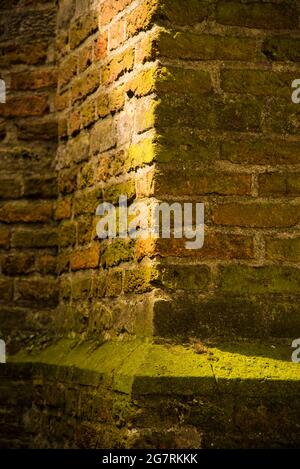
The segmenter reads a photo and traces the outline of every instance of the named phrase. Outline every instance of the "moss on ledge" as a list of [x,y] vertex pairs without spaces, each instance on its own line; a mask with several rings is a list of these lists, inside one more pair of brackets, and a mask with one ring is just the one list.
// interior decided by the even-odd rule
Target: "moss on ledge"
[[99,346],[90,342],[81,343],[73,340],[64,339],[38,353],[28,354],[21,352],[9,358],[12,367],[31,364],[34,370],[44,369],[55,378],[66,380],[71,379],[83,380],[87,384],[103,382],[117,391],[142,395],[153,394],[178,394],[189,395],[193,394],[238,393],[261,396],[271,392],[281,395],[288,393],[295,394],[300,391],[300,364],[291,363],[291,350],[289,343],[262,343],[246,341],[217,344],[206,348],[204,353],[199,354],[190,346],[159,344],[154,344],[149,341],[114,342]]

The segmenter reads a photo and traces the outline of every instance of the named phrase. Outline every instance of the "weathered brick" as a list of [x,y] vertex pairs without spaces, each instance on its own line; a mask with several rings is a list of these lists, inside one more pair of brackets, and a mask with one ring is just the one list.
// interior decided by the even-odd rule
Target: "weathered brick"
[[127,17],[127,21],[126,36],[130,37],[138,33],[139,31],[147,29],[152,25],[158,8],[158,2],[155,0],[142,0],[142,2],[134,9],[129,13]]
[[97,220],[94,216],[88,215],[86,216],[82,216],[77,219],[77,240],[79,245],[81,245],[89,243],[94,239],[96,238],[96,226]]
[[300,39],[287,36],[275,36],[273,37],[269,37],[264,41],[262,49],[263,54],[271,61],[283,61],[300,62]]
[[216,16],[217,23],[218,22],[225,25],[240,26],[249,28],[268,29],[292,29],[298,27],[298,15],[296,7],[289,2],[281,4],[256,2],[254,3],[244,3],[240,1],[222,1],[217,3]]
[[277,237],[265,237],[266,251],[266,258],[274,261],[300,262],[300,237],[287,237],[281,238]]
[[30,198],[46,198],[44,199],[56,198],[58,194],[57,182],[57,178],[50,176],[42,177],[38,177],[32,176],[34,177],[24,178],[24,191],[23,196]]
[[92,278],[90,274],[82,273],[78,274],[72,278],[72,300],[88,298],[90,296],[92,287]]
[[250,195],[251,191],[251,175],[243,174],[214,173],[199,171],[189,171],[183,168],[179,168],[178,171],[174,170],[169,170],[168,173],[169,177],[167,179],[162,166],[158,166],[159,172],[154,182],[155,186],[155,194],[158,196],[162,196],[166,195],[178,197],[186,195],[194,196],[211,194],[220,195]]
[[97,206],[99,205],[102,199],[102,191],[96,187],[96,188],[84,190],[85,191],[78,191],[75,196],[74,205],[74,215],[88,214],[90,213],[95,215]]
[[93,154],[103,152],[115,147],[117,140],[117,135],[115,121],[111,118],[106,118],[106,119],[97,123],[92,130],[91,135],[91,150]]
[[300,112],[298,104],[292,104],[290,100],[286,101],[279,100],[279,99],[274,98],[265,106],[265,126],[266,130],[274,133],[283,134],[287,133],[293,135],[298,135],[300,123]]
[[9,228],[5,227],[6,226],[1,226],[0,229],[0,248],[3,248],[8,249],[10,246],[10,232]]
[[122,239],[115,239],[110,242],[105,248],[101,256],[101,265],[104,267],[112,267],[118,265],[122,262],[124,262],[132,260],[134,255],[133,244],[132,240]]
[[256,43],[255,39],[234,37],[229,36],[225,37],[216,35],[200,34],[196,34],[192,32],[161,33],[159,40],[158,48],[161,55],[170,58],[192,60],[227,60],[256,61]]
[[56,254],[54,255],[46,253],[39,256],[36,260],[36,270],[43,275],[48,275],[46,274],[52,275],[56,275],[57,273],[57,258]]
[[254,228],[289,227],[295,226],[299,223],[300,215],[299,206],[285,203],[270,203],[256,202],[254,203],[229,203],[216,205],[212,210],[212,220],[216,225],[233,226],[250,227]]
[[98,16],[96,12],[90,11],[88,15],[85,14],[75,19],[71,25],[70,30],[69,37],[71,50],[75,48],[81,43],[91,34],[97,31],[98,27]]
[[243,140],[231,140],[222,142],[221,147],[221,158],[229,161],[235,164],[239,163],[244,164],[264,165],[267,164],[298,164],[298,153],[300,149],[300,142],[296,141],[289,141],[285,139],[275,138],[255,138],[257,139],[248,138]]
[[244,98],[235,101],[233,100],[227,100],[223,103],[217,103],[215,108],[216,120],[216,127],[221,130],[242,131],[258,131],[261,129],[261,125],[263,108],[263,104],[257,100],[249,98]]
[[55,306],[58,301],[58,285],[56,280],[50,278],[46,279],[38,279],[32,278],[30,279],[19,279],[16,284],[17,296],[17,301],[21,303],[25,302],[30,304],[35,303],[41,304],[43,303],[48,306]]
[[71,269],[74,270],[79,270],[86,269],[95,268],[99,265],[100,251],[100,247],[98,243],[93,246],[75,251],[71,253],[70,261]]
[[107,31],[105,31],[99,33],[96,43],[95,42],[94,53],[95,61],[98,61],[103,59],[107,56],[108,50],[108,35]]
[[118,54],[111,59],[106,65],[102,67],[101,82],[103,85],[107,85],[115,81],[127,72],[131,71],[133,67],[134,63],[134,50],[131,46],[124,51]]
[[107,93],[102,93],[98,95],[96,99],[97,113],[98,117],[106,117],[110,114],[114,114],[114,113],[123,109],[125,102],[125,92],[123,87],[118,87]]
[[15,178],[3,178],[2,180],[1,178],[0,195],[0,199],[18,199],[21,195],[22,189],[21,182],[22,181]]
[[105,292],[105,296],[108,297],[116,297],[120,295],[122,291],[122,279],[123,275],[121,270],[113,270],[108,272],[105,281],[106,285]]
[[132,179],[122,183],[114,184],[113,184],[109,186],[104,189],[104,198],[105,202],[118,203],[120,195],[126,195],[129,201],[135,197],[135,181],[136,180]]
[[47,57],[47,53],[49,45],[47,41],[35,41],[32,43],[19,43],[17,48],[15,42],[6,45],[0,48],[0,63],[1,67],[10,66],[14,64],[39,65],[45,63]]
[[63,199],[59,199],[56,204],[55,213],[55,218],[56,220],[60,220],[67,219],[71,217],[72,204],[70,198],[65,198]]
[[15,223],[22,222],[26,223],[45,222],[49,222],[51,219],[53,211],[53,205],[51,202],[29,201],[20,201],[16,202],[10,202],[4,203],[0,205],[0,221],[8,223]]
[[19,121],[16,126],[18,130],[20,140],[28,141],[39,140],[52,141],[57,141],[58,133],[58,126],[57,119],[49,115],[47,115],[41,118],[27,119],[23,119]]
[[78,70],[78,54],[72,54],[67,57],[61,64],[59,70],[58,81],[59,87],[63,87],[67,84],[75,77],[76,77]]
[[29,229],[18,228],[13,232],[12,237],[12,246],[22,248],[31,248],[52,247],[56,247],[58,244],[58,234],[56,228],[47,228],[38,228],[34,229],[28,228]]
[[95,101],[92,97],[92,100],[88,101],[85,102],[81,107],[79,113],[80,111],[80,116],[81,124],[83,128],[90,126],[91,124],[95,122],[96,118],[96,106]]
[[65,221],[60,224],[58,228],[58,243],[60,247],[63,247],[74,246],[76,242],[76,236],[77,230],[76,223],[73,221]]
[[105,25],[111,22],[111,21],[115,16],[129,5],[132,1],[133,0],[118,0],[117,2],[113,1],[114,2],[103,2],[100,7],[100,23],[101,25]]
[[10,275],[12,276],[20,274],[26,274],[32,270],[35,260],[34,254],[24,253],[15,253],[17,254],[12,254],[5,257],[2,262],[2,272],[6,275]]
[[13,295],[13,281],[12,279],[0,278],[0,302],[2,303],[6,303],[12,301]]
[[66,169],[59,172],[58,179],[58,188],[60,193],[64,194],[68,194],[74,192],[77,186],[77,168],[72,168],[70,169]]
[[109,46],[110,50],[116,49],[119,46],[124,42],[125,38],[125,24],[126,24],[124,19],[120,19],[122,20],[117,21],[110,26],[109,33]]
[[204,19],[208,18],[211,13],[211,2],[208,0],[190,0],[184,4],[184,9],[181,0],[165,0],[158,5],[159,8],[157,13],[159,18],[164,20],[168,20],[172,25],[176,24],[177,25],[184,26],[202,22]]
[[57,82],[57,71],[53,68],[48,68],[46,69],[37,70],[22,72],[15,72],[11,74],[10,79],[10,88],[13,90],[23,91],[24,90],[35,90],[54,86]]
[[267,173],[265,174],[259,175],[258,179],[259,187],[259,194],[268,196],[275,195],[273,196],[280,195],[291,196],[291,197],[300,195],[300,173],[290,173],[286,174],[278,173]]
[[296,293],[299,291],[300,277],[300,270],[296,268],[288,267],[267,266],[261,267],[235,266],[227,266],[221,268],[220,281],[220,288],[222,292],[237,294],[251,294]]
[[260,96],[277,96],[290,97],[291,93],[291,84],[293,80],[294,74],[290,72],[275,72],[268,70],[250,70],[244,69],[240,70],[232,69],[226,69],[221,72],[221,86],[224,91],[234,93],[245,93]]
[[144,293],[153,289],[155,284],[155,280],[157,276],[157,273],[154,267],[150,265],[146,266],[139,265],[131,269],[126,269],[124,273],[124,293]]
[[254,249],[253,238],[250,236],[213,232],[206,232],[204,244],[202,248],[193,250],[186,248],[186,239],[174,239],[172,236],[169,240],[160,238],[156,240],[150,238],[145,240],[139,239],[136,244],[136,256],[140,259],[146,256],[151,257],[159,256],[164,257],[192,258],[201,259],[218,259],[222,260],[237,259],[252,259],[254,256]]
[[93,44],[94,43],[90,42],[80,49],[78,56],[78,67],[79,73],[81,73],[85,71],[93,62]]
[[159,273],[158,278],[158,283],[167,289],[176,291],[180,290],[195,291],[207,291],[210,281],[210,271],[209,267],[202,265],[174,265],[158,266]]
[[29,96],[22,96],[8,97],[6,103],[1,108],[2,116],[7,117],[20,117],[37,116],[41,116],[45,114],[49,109],[48,98],[48,94],[37,94]]
[[78,100],[80,100],[84,98],[91,93],[96,90],[100,82],[99,71],[97,67],[95,68],[90,68],[83,74],[79,77],[74,80],[72,84],[71,93],[71,100],[73,104]]

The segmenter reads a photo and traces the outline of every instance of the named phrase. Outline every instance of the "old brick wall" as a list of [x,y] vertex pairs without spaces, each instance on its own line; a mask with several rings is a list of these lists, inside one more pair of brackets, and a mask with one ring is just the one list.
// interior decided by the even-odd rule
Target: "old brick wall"
[[[35,4],[25,0],[13,4],[13,13],[1,20],[1,75],[9,81],[8,104],[0,106],[1,162],[0,208],[1,260],[1,332],[8,341],[10,354],[30,339],[43,344],[55,334],[75,337],[74,350],[76,339],[96,339],[83,357],[61,365],[60,345],[38,358],[35,346],[26,366],[18,365],[25,357],[14,357],[16,367],[3,369],[8,381],[2,386],[1,415],[3,445],[44,447],[155,446],[161,438],[159,401],[164,394],[165,436],[171,435],[163,445],[180,445],[182,421],[186,423],[191,444],[196,445],[203,431],[209,435],[203,445],[262,446],[262,436],[275,445],[284,440],[296,445],[300,435],[294,429],[298,413],[293,404],[299,380],[291,371],[280,376],[279,391],[269,376],[267,391],[260,387],[270,363],[266,360],[253,375],[257,357],[269,357],[272,339],[299,337],[300,324],[299,309],[299,106],[291,102],[291,82],[300,75],[299,1],[145,0],[72,0]],[[205,202],[205,240],[203,249],[192,251],[185,249],[185,240],[97,240],[95,209],[101,201],[117,203],[119,194],[127,194],[130,201]],[[135,341],[124,357],[117,346],[137,336],[184,341],[216,338],[220,351],[229,353],[224,366],[221,352],[216,359],[221,369],[217,387],[211,356],[200,342],[198,353],[209,364],[189,371],[184,348],[170,346],[171,354],[162,366],[160,352],[139,352]],[[231,345],[238,337],[266,340],[263,350],[252,341]],[[279,426],[278,415],[285,419],[285,435],[272,431]],[[118,361],[118,374],[109,362],[115,348]],[[104,341],[113,343],[106,349],[98,359],[98,345]],[[95,364],[105,366],[94,369],[87,359],[96,348]],[[286,350],[276,359],[284,371],[287,358]],[[290,394],[288,412],[283,414],[287,389]],[[207,399],[207,381],[215,399]],[[106,372],[110,381],[99,384]],[[9,335],[16,339],[12,348]],[[232,355],[239,357],[232,366]]]
[[74,2],[62,1],[60,7],[57,36],[59,48],[58,102],[59,106],[59,144],[57,154],[57,164],[59,193],[56,216],[59,221],[59,240],[58,273],[60,277],[60,299],[59,318],[63,327],[84,335],[93,335],[106,340],[116,336],[129,336],[135,334],[149,335],[151,331],[149,316],[152,287],[150,283],[151,260],[138,251],[136,243],[129,239],[122,239],[99,241],[96,236],[96,208],[103,201],[117,203],[120,194],[126,194],[130,201],[143,197],[143,182],[146,177],[148,161],[147,146],[142,154],[139,145],[148,143],[145,137],[153,127],[151,116],[147,119],[146,109],[152,101],[151,97],[153,82],[151,78],[154,60],[151,51],[152,30],[156,29],[152,22],[155,2],[142,1],[76,2],[76,8],[72,8]]
[[[156,334],[165,336],[184,335],[209,336],[213,335],[293,337],[299,333],[299,215],[299,107],[291,102],[291,83],[299,74],[299,2],[241,2],[237,1],[195,2],[190,1],[184,16],[173,14],[167,27],[161,34],[158,43],[161,64],[166,64],[175,85],[166,92],[157,93],[161,101],[154,110],[156,134],[159,144],[157,168],[161,174],[154,177],[155,196],[167,200],[185,200],[206,202],[206,227],[204,247],[200,250],[188,251],[184,249],[184,240],[159,240],[156,253],[164,259],[168,269],[175,263],[175,269],[167,283],[168,301],[158,301],[155,306],[154,321]],[[182,11],[181,5],[171,1],[174,11]]]
[[1,337],[5,339],[10,353],[26,344],[33,338],[42,341],[41,335],[49,333],[49,324],[53,318],[52,311],[58,300],[58,291],[56,279],[57,232],[55,227],[54,210],[57,188],[54,162],[57,144],[57,121],[55,115],[55,99],[57,78],[56,69],[55,27],[56,23],[56,1],[42,2],[24,1],[1,1],[0,30],[1,45],[0,50],[0,77],[6,81],[7,95],[6,104],[0,105],[0,136],[1,140],[0,157],[0,262],[1,266],[0,281],[0,325]]

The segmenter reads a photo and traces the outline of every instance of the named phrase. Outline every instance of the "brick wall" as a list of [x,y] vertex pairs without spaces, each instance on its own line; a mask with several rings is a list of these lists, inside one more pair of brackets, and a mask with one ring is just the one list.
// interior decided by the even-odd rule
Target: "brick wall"
[[0,137],[1,141],[0,156],[0,262],[1,266],[0,283],[0,324],[1,336],[6,340],[8,348],[11,353],[17,348],[21,347],[33,338],[38,341],[43,341],[43,334],[50,335],[49,326],[53,316],[52,311],[58,300],[58,291],[56,279],[57,231],[54,225],[54,208],[57,191],[56,177],[54,164],[57,142],[57,122],[55,116],[55,99],[57,76],[55,64],[56,59],[55,44],[56,2],[36,2],[24,1],[15,2],[5,1],[0,2],[1,11],[0,24],[1,45],[0,50],[0,77],[5,80],[7,91],[6,104],[0,104]]
[[[8,103],[0,106],[0,197],[0,329],[11,354],[27,345],[33,353],[12,358],[16,363],[3,368],[0,399],[1,445],[9,447],[156,447],[161,443],[162,447],[260,446],[264,444],[300,446],[295,405],[299,379],[287,363],[290,343],[274,340],[299,337],[300,321],[298,306],[300,277],[299,186],[299,106],[291,102],[291,82],[300,76],[299,1],[145,0],[62,0],[57,3],[24,1],[1,2],[1,75],[8,84]],[[103,201],[117,203],[120,194],[127,194],[130,201],[205,202],[205,243],[201,250],[187,251],[184,240],[99,240],[96,236],[96,207]],[[193,348],[152,345],[147,341],[121,341],[137,336],[178,340],[187,343],[218,336],[218,340]],[[75,341],[63,341],[39,355],[35,345],[46,345],[54,336],[71,336]],[[239,338],[265,338],[264,346],[252,340],[231,343]],[[97,340],[78,342],[77,338]]]
[[[1,107],[2,166],[1,210],[1,276],[3,331],[7,334],[19,317],[29,330],[45,326],[51,337],[49,321],[54,317],[56,331],[70,331],[104,340],[135,335],[182,336],[240,335],[245,336],[292,336],[299,327],[299,314],[296,307],[299,281],[298,124],[299,108],[291,102],[291,83],[299,74],[299,2],[255,2],[189,1],[184,14],[178,1],[81,1],[61,0],[57,6],[50,2],[34,8],[30,2],[18,2],[8,23],[3,15],[1,56],[2,74],[9,84],[8,104]],[[192,251],[185,249],[185,240],[138,240],[122,239],[99,241],[96,236],[96,206],[103,201],[117,203],[120,194],[127,194],[130,201],[145,200],[205,202],[205,247]]]
[[159,146],[157,169],[161,174],[154,177],[155,196],[167,200],[185,200],[205,202],[206,218],[205,244],[201,251],[185,251],[183,241],[159,240],[156,251],[165,269],[173,271],[166,283],[167,297],[156,302],[154,309],[155,334],[166,336],[183,335],[210,336],[215,335],[287,337],[297,335],[300,326],[299,319],[298,299],[300,279],[299,260],[299,107],[291,102],[291,83],[299,74],[299,2],[204,2],[190,2],[185,16],[175,14],[182,11],[181,4],[172,1],[172,16],[157,40],[161,63],[166,64],[172,81],[172,87],[157,93],[161,100],[153,112],[157,139]]

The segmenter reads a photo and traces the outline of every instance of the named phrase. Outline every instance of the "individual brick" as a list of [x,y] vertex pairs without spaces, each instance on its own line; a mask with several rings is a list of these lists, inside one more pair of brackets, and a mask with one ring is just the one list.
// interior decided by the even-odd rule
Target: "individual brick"
[[292,164],[296,164],[299,162],[298,155],[300,148],[300,142],[296,141],[292,141],[280,138],[261,138],[261,137],[254,139],[249,137],[249,138],[242,140],[241,139],[224,141],[221,145],[221,159],[227,160],[235,164],[273,165],[278,164],[285,165]]
[[286,237],[282,238],[276,237],[265,237],[266,252],[266,256],[268,260],[283,262],[283,261],[290,262],[294,262],[298,263],[300,260],[300,237]]
[[18,303],[30,303],[43,304],[49,306],[54,306],[58,304],[59,294],[57,281],[51,278],[41,278],[39,279],[31,278],[29,279],[18,279],[16,283],[16,296]]
[[76,242],[76,238],[77,228],[76,223],[73,221],[64,221],[59,225],[58,230],[58,243],[60,247],[65,247],[74,246]]
[[19,180],[15,178],[3,178],[2,180],[1,178],[0,193],[0,199],[18,199],[21,195],[22,189],[21,180]]
[[41,69],[30,71],[26,70],[26,72],[15,72],[10,75],[10,89],[19,91],[36,90],[54,86],[57,82],[57,73],[56,69],[52,68],[48,68],[46,69]]
[[26,274],[32,271],[35,260],[35,255],[32,253],[15,253],[17,254],[12,254],[5,257],[2,262],[2,273],[12,276]]
[[98,17],[97,12],[90,11],[88,15],[85,14],[76,18],[72,23],[70,29],[69,37],[69,41],[71,49],[75,48],[85,40],[88,36],[97,31],[98,27]]
[[104,60],[108,53],[108,31],[104,31],[99,33],[97,40],[94,47],[94,57],[95,61]]
[[2,303],[7,304],[7,303],[12,301],[13,297],[13,280],[11,279],[4,278],[0,278],[0,303]]
[[125,38],[125,27],[126,23],[124,19],[115,22],[110,26],[109,33],[109,46],[110,50],[116,49],[118,47],[124,42]]
[[294,74],[290,72],[273,72],[269,70],[226,69],[221,72],[221,86],[224,91],[232,93],[245,93],[257,96],[277,96],[290,97],[291,93],[291,84],[293,80]]
[[72,252],[70,258],[70,262],[71,270],[79,270],[95,268],[99,265],[100,252],[100,248],[99,244],[96,244],[86,248],[76,250]]
[[118,0],[117,2],[113,1],[114,2],[108,1],[110,2],[103,2],[100,7],[100,25],[105,25],[111,22],[114,17],[120,12],[126,8],[133,1],[131,0]]
[[94,91],[98,88],[100,82],[99,71],[97,67],[89,69],[83,74],[74,80],[72,84],[71,91],[71,99],[73,105],[77,100],[81,100]]
[[300,195],[300,173],[291,173],[287,174],[277,173],[267,173],[265,174],[259,175],[258,179],[259,189],[259,195],[267,196],[278,195],[284,196],[295,197]]
[[58,234],[56,228],[50,228],[47,227],[43,228],[18,228],[13,232],[12,237],[12,246],[19,248],[37,248],[56,247],[58,244]]
[[265,266],[261,267],[235,266],[225,266],[221,268],[220,277],[220,290],[223,292],[235,294],[272,294],[283,293],[290,294],[299,292],[300,273],[299,269],[291,267]]
[[21,200],[16,202],[10,202],[4,203],[0,205],[0,221],[8,223],[18,223],[22,222],[26,223],[47,222],[51,220],[53,212],[53,206],[52,202],[44,201],[25,201]]
[[177,171],[173,170],[168,170],[168,178],[165,177],[165,171],[163,170],[163,166],[159,166],[160,171],[155,179],[155,194],[160,197],[166,195],[177,197],[190,195],[193,196],[213,194],[218,195],[251,195],[251,175],[243,174],[232,174],[197,171],[189,172],[182,168]]
[[4,226],[0,226],[0,248],[9,249],[10,245],[10,230],[8,227]]
[[254,203],[228,203],[216,205],[212,210],[212,220],[216,225],[248,227],[255,228],[274,228],[291,227],[297,225],[300,219],[300,212],[298,206],[285,203],[256,202]]
[[116,125],[114,119],[109,117],[104,120],[97,123],[92,130],[90,142],[91,142],[91,152],[94,154],[103,152],[115,147],[117,142],[117,138]]
[[172,257],[198,259],[204,260],[211,259],[213,260],[218,259],[222,260],[239,259],[253,259],[254,255],[254,245],[252,236],[230,234],[215,232],[205,232],[204,246],[200,249],[186,249],[186,238],[178,239],[173,238],[165,239],[160,238],[156,240],[150,239],[139,239],[136,244],[136,255],[139,260],[146,256],[151,258],[156,256],[165,257]]
[[101,80],[102,85],[108,85],[119,78],[127,72],[131,71],[133,67],[134,63],[134,48],[130,47],[113,57],[107,64],[102,67]]
[[250,28],[265,29],[292,29],[298,27],[298,13],[296,7],[289,2],[285,2],[278,4],[269,2],[267,3],[258,2],[244,3],[240,1],[222,1],[217,3],[216,12],[216,19],[218,23],[226,25],[238,26]]
[[41,116],[49,111],[48,96],[47,94],[36,94],[29,96],[11,96],[7,98],[7,102],[1,108],[3,117],[20,117]]
[[287,36],[275,36],[273,37],[267,37],[264,42],[262,48],[263,53],[269,60],[274,61],[281,61],[300,62],[300,39]]
[[198,60],[226,60],[249,61],[256,61],[257,52],[255,39],[249,38],[243,38],[227,36],[225,37],[216,35],[198,34],[191,32],[164,32],[160,34],[158,42],[158,49],[161,55],[173,59]]
[[96,187],[92,189],[87,189],[83,191],[77,191],[75,195],[74,204],[74,215],[89,214],[95,214],[97,206],[99,205],[102,199],[102,191]]
[[142,2],[127,15],[127,20],[126,37],[128,38],[133,36],[139,32],[147,29],[152,26],[155,17],[155,13],[158,11],[158,2],[155,0],[142,0]]
[[23,195],[28,198],[34,198],[47,199],[56,198],[58,194],[57,178],[53,176],[40,177],[32,176],[33,177],[24,178],[24,190]]

